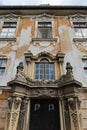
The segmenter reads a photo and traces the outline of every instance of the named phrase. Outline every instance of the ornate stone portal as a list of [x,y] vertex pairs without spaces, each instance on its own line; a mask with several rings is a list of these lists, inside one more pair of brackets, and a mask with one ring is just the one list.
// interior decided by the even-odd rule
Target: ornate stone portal
[[[71,63],[67,63],[66,70],[67,68],[67,72],[65,76],[64,74],[59,80],[53,81],[35,81],[31,79],[23,73],[23,63],[20,63],[18,67],[17,68],[17,73],[16,78],[12,81],[7,84],[11,87],[11,95],[8,100],[9,108],[7,114],[6,129],[4,130],[29,130],[30,104],[30,99],[33,98],[54,98],[59,99],[60,117],[61,126],[61,130],[81,130],[81,126],[79,121],[80,119],[80,115],[79,111],[80,107],[80,103],[78,93],[78,88],[82,87],[81,86],[81,83],[77,82],[79,81],[74,80],[74,78],[72,74],[72,68],[70,64]],[[68,118],[68,122],[67,124],[67,120]]]

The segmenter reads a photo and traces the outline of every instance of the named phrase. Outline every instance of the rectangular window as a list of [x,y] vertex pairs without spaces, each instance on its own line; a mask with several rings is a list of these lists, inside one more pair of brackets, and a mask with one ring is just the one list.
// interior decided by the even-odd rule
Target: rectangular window
[[38,38],[48,39],[52,38],[52,23],[50,22],[38,22]]
[[84,76],[87,78],[87,59],[82,59],[84,72]]
[[0,38],[14,38],[15,34],[15,33],[17,22],[4,22],[1,33],[0,34]]
[[36,63],[35,74],[35,79],[40,80],[54,80],[54,64],[52,63]]
[[73,23],[75,34],[74,38],[87,38],[87,23],[85,22],[73,22]]
[[7,63],[7,59],[0,59],[0,80],[1,80],[5,72],[6,65]]

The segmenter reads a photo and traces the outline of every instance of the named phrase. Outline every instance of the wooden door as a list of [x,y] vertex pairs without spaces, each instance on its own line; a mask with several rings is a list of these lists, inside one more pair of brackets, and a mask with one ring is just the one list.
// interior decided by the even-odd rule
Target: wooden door
[[60,130],[60,126],[59,115],[59,111],[58,100],[54,99],[53,100],[39,99],[33,99],[31,100],[31,104],[30,119],[30,130]]

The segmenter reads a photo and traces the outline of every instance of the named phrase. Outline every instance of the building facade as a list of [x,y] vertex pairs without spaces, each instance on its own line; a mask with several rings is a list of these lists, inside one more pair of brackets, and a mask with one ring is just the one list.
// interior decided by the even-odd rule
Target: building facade
[[87,67],[87,7],[66,7],[56,6],[43,5],[39,6],[32,6],[20,7],[16,6],[12,7],[0,7],[0,130],[87,130]]

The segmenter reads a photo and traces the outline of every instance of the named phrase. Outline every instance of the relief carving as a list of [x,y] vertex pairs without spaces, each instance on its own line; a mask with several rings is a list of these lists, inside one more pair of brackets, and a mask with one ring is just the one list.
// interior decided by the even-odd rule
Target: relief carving
[[29,100],[29,98],[23,98],[21,103],[20,112],[18,124],[17,130],[22,130],[24,125],[24,121],[26,117],[27,107]]
[[64,98],[63,102],[64,100],[64,114],[65,118],[66,130],[69,130],[71,126],[70,125],[70,117],[69,113],[68,100],[67,98]]
[[9,97],[8,100],[8,106],[11,111],[12,104],[13,100],[12,102],[12,97]]
[[8,100],[9,109],[7,115],[7,125],[6,123],[7,127],[6,125],[6,130],[12,130],[10,129],[15,130],[16,130],[17,125],[19,116],[20,108],[21,102],[21,98],[20,97],[12,96],[11,96]]
[[[79,99],[78,97],[72,97],[68,99],[68,104],[69,104],[69,112],[70,112],[70,116],[71,116],[71,122],[73,122],[75,130],[80,130],[80,123],[79,120],[81,119],[79,118],[79,109],[80,109],[80,103],[82,102]],[[72,124],[72,123],[71,123]]]
[[45,88],[41,89],[40,87],[40,89],[38,88],[39,89],[30,90],[30,95],[28,96],[33,97],[42,97],[40,96],[45,97],[43,96],[48,97],[58,97],[58,93],[57,89],[53,89]]

